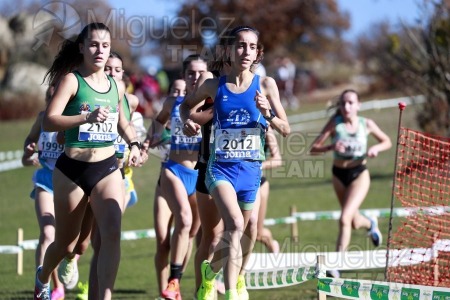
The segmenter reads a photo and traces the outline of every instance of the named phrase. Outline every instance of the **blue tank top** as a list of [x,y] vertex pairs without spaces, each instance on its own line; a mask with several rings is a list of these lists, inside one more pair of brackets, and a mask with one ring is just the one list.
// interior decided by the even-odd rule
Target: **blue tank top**
[[335,119],[335,135],[333,138],[333,143],[340,141],[344,143],[346,152],[342,153],[334,151],[334,157],[338,159],[355,160],[363,158],[366,156],[367,149],[368,131],[367,132],[366,118],[362,117],[358,117],[358,127],[356,133],[349,133],[346,128],[344,120],[342,116],[337,116]]
[[180,114],[179,108],[185,97],[177,97],[171,112],[171,145],[170,150],[182,150],[197,151],[199,150],[202,137],[200,133],[195,136],[191,137],[184,135],[182,130],[183,126],[183,123],[181,119]]
[[61,154],[64,150],[64,145],[57,142],[57,132],[48,132],[41,130],[41,132],[38,141],[38,155],[39,161],[43,168],[46,168],[53,171],[56,163],[56,161]]
[[226,76],[220,77],[217,93],[214,102],[214,110],[210,159],[220,161],[265,160],[264,150],[265,140],[265,132],[268,124],[256,106],[254,99],[257,91],[260,91],[260,77],[255,75],[248,89],[244,92],[236,94],[230,91],[226,85]]

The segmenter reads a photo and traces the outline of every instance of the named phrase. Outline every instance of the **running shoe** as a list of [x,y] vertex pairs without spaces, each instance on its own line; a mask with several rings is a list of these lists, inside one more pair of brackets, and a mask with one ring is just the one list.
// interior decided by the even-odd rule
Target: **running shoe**
[[197,299],[200,300],[213,300],[216,298],[215,279],[215,275],[213,279],[208,279],[206,275],[211,272],[212,272],[210,265],[210,263],[206,260],[204,260],[201,264],[201,271],[202,281],[200,286],[197,292]]
[[69,290],[74,288],[77,284],[79,277],[77,262],[79,256],[75,255],[72,259],[64,258],[59,265],[58,270],[58,277],[59,279],[64,285]]
[[228,300],[240,300],[240,298],[238,294],[237,290],[233,289],[234,290],[227,290],[225,293],[225,299]]
[[329,270],[327,271],[326,272],[326,277],[333,278],[340,278],[340,272],[337,270]]
[[62,287],[58,288],[56,288],[52,290],[51,295],[51,300],[64,300],[65,295],[64,288]]
[[369,230],[368,229],[368,234],[370,237],[374,246],[377,247],[381,245],[382,241],[382,235],[378,227],[378,222],[377,217],[369,217],[370,223],[371,221],[371,226]]
[[174,279],[170,280],[166,288],[162,293],[161,295],[164,299],[169,300],[181,300],[181,296],[180,289],[179,280],[177,279]]
[[42,266],[39,266],[37,269],[35,279],[35,283],[34,300],[51,300],[50,295],[50,286],[47,282],[47,284],[42,284],[38,279],[38,273],[41,272],[42,268]]
[[87,282],[84,284],[83,282],[79,282],[77,285],[78,289],[78,292],[76,296],[76,300],[88,300],[88,295],[89,289],[88,282]]
[[247,289],[246,290],[245,276],[243,275],[239,275],[238,278],[236,287],[239,298],[239,300],[247,300],[249,299],[249,295]]

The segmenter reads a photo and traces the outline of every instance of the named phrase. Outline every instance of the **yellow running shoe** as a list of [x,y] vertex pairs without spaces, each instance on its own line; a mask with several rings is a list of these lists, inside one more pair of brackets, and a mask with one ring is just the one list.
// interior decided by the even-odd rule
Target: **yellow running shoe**
[[89,290],[88,283],[87,281],[84,285],[82,282],[78,282],[77,288],[78,286],[78,292],[76,296],[76,300],[88,300],[88,292]]
[[237,286],[236,284],[237,291],[239,298],[239,300],[247,300],[249,299],[249,295],[247,290],[246,287],[245,279],[244,275],[239,275],[238,277]]
[[215,275],[212,279],[207,279],[207,274],[210,274],[214,272],[211,270],[210,263],[206,260],[204,260],[201,264],[201,271],[202,281],[200,286],[197,292],[197,300],[212,300],[216,299],[215,279]]
[[238,290],[232,289],[228,290],[226,290],[225,293],[225,299],[228,300],[240,300],[240,298],[237,291]]

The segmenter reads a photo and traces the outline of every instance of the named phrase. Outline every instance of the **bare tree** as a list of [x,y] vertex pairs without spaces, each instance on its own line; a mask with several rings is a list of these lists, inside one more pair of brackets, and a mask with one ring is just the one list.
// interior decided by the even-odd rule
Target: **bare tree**
[[398,87],[409,95],[420,94],[425,95],[426,101],[423,109],[418,112],[418,123],[424,131],[435,134],[447,136],[450,134],[450,123],[449,119],[450,107],[450,8],[447,0],[431,1],[424,0],[419,7],[422,15],[418,22],[412,26],[404,23],[397,32],[392,32],[388,24],[380,24],[371,39],[360,38],[359,43],[359,57],[365,62],[366,70],[375,75],[389,83],[384,87]]

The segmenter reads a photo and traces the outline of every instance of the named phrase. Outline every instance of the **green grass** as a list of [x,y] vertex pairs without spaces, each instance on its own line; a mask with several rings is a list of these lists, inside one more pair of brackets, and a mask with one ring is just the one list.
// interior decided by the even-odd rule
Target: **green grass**
[[[286,172],[280,172],[275,176],[269,177],[271,188],[267,218],[283,217],[288,216],[290,206],[295,205],[298,211],[334,210],[339,208],[331,183],[331,155],[315,156],[307,156],[305,152],[293,154],[286,151],[287,146],[283,140],[283,157],[286,161],[286,170],[297,164],[302,172],[290,170],[299,176],[286,176]],[[37,238],[39,232],[34,210],[34,204],[29,197],[32,186],[31,179],[34,168],[30,167],[0,173],[0,219],[0,245],[13,245],[17,243],[17,228],[23,228],[25,240]],[[154,269],[155,242],[152,238],[133,241],[123,241],[122,246],[122,258],[115,288],[115,299],[154,299],[158,293]],[[285,250],[293,252],[314,247],[320,251],[333,251],[338,231],[336,221],[305,221],[298,224],[299,236],[298,244],[290,242],[290,225],[278,225],[271,227],[273,234]],[[137,205],[127,210],[123,219],[123,230],[132,230],[154,228],[152,210],[154,189],[159,171],[159,160],[153,157],[144,167],[135,170],[134,179],[139,198]],[[33,291],[34,281],[34,251],[24,251],[24,273],[21,277],[16,274],[16,255],[0,254],[0,299],[30,299]],[[395,146],[391,150],[381,153],[379,157],[368,162],[372,178],[371,188],[362,208],[386,208],[390,206],[395,150]],[[250,291],[251,299],[315,299],[315,280],[299,285],[282,289]],[[21,149],[26,135],[34,120],[27,121],[2,122],[0,128],[0,151]],[[372,118],[391,138],[395,145],[397,135],[398,109],[392,108],[379,111],[364,112],[362,115]],[[183,278],[182,289],[185,298],[190,299],[194,292],[194,277],[192,258],[190,264]],[[343,277],[382,280],[383,270],[343,272]],[[353,232],[351,245],[367,249],[374,249],[366,237],[366,233],[362,230]],[[89,262],[92,253],[90,249],[79,261],[80,280],[87,281]],[[405,109],[403,126],[417,129],[414,117],[416,106]],[[303,167],[307,162],[323,165],[323,173],[308,177]],[[317,128],[302,133],[309,145],[326,121],[324,119]],[[380,228],[386,238],[388,225],[386,219],[381,219]],[[70,300],[75,298],[75,292],[69,291],[65,298]],[[256,244],[255,252],[265,252],[261,244]],[[301,111],[311,111],[307,103],[302,106]],[[316,109],[321,109],[318,104],[310,104]]]

